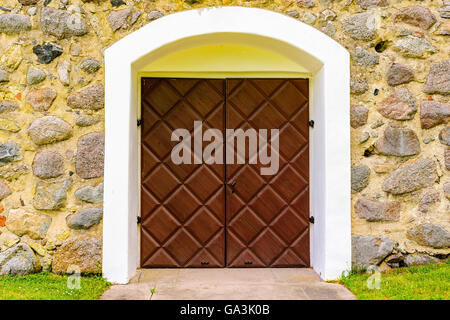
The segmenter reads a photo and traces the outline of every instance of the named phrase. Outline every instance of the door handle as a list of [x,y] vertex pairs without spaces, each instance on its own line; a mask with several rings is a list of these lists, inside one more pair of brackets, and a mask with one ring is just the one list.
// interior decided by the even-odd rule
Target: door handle
[[230,184],[231,189],[231,193],[235,193],[235,189],[234,188],[236,184],[236,181],[232,181]]

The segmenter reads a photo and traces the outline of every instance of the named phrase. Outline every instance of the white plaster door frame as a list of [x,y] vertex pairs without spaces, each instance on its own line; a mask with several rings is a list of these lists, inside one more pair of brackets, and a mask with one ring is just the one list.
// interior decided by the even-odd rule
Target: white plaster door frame
[[311,265],[323,279],[335,279],[351,267],[350,152],[350,131],[349,118],[350,94],[349,90],[350,76],[350,60],[348,51],[332,39],[310,26],[281,14],[261,9],[238,7],[219,7],[186,11],[166,16],[148,24],[117,42],[105,51],[105,166],[104,189],[103,256],[103,274],[110,281],[116,283],[127,283],[139,265],[139,248],[137,219],[139,215],[140,187],[139,131],[137,126],[138,112],[138,73],[153,60],[179,50],[211,42],[215,39],[232,43],[237,41],[275,51],[296,61],[307,69],[310,75],[310,116],[315,122],[315,127],[310,132],[310,199],[311,213],[315,218],[315,222],[311,227],[310,243]]

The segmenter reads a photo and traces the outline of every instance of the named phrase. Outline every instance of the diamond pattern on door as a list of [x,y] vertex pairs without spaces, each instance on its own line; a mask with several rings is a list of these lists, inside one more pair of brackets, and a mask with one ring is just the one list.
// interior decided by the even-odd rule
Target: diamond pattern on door
[[[296,267],[309,266],[309,174],[308,81],[293,79],[158,79],[144,78],[142,82],[141,175],[141,267]],[[279,169],[276,175],[260,175],[260,169],[268,165],[249,163],[257,154],[248,154],[248,144],[245,153],[238,155],[246,162],[231,164],[174,164],[170,158],[170,152],[177,143],[170,140],[173,129],[185,128],[193,135],[194,120],[202,120],[203,130],[210,128],[218,129],[225,135],[225,128],[246,130],[279,129]],[[238,152],[224,148],[224,160],[227,152],[233,152],[236,161]],[[204,141],[203,148],[210,143]]]
[[170,155],[172,149],[178,142],[171,142],[172,130],[179,128],[189,129],[192,137],[194,120],[203,121],[204,130],[214,125],[218,130],[223,130],[224,120],[223,113],[224,103],[223,80],[167,79],[142,79],[142,128],[141,145],[142,169],[141,212],[141,267],[225,267],[225,224],[224,177],[224,167],[214,170],[212,166],[197,164],[189,164],[175,165],[172,161]]
[[279,169],[277,174],[272,176],[260,176],[260,168],[265,166],[247,163],[241,164],[227,165],[227,258],[227,265],[231,267],[309,266],[309,199],[308,186],[309,180],[308,80],[250,80],[235,79],[227,81],[227,95],[234,98],[227,101],[226,109],[227,119],[227,129],[232,121],[238,128],[271,129],[279,129]]

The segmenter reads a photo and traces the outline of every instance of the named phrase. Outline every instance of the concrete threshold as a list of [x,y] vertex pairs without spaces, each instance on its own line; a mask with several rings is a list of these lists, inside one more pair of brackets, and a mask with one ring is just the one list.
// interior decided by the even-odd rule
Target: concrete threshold
[[140,269],[128,285],[114,285],[102,295],[102,299],[107,300],[238,300],[246,299],[253,300],[344,300],[355,299],[354,295],[347,289],[341,285],[322,281],[314,270],[306,268],[228,268],[206,269]]

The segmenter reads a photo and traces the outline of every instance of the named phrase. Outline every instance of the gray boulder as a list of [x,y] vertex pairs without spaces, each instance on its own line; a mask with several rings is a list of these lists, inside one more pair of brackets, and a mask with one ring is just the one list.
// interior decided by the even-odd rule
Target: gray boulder
[[103,183],[100,183],[97,187],[87,186],[86,186],[75,191],[75,197],[79,199],[80,200],[90,203],[98,203],[103,201]]
[[432,64],[423,90],[425,93],[434,94],[434,93],[446,95],[450,94],[450,59],[446,59],[448,60],[439,61]]
[[450,232],[446,230],[443,226],[435,224],[429,223],[423,223],[410,228],[407,232],[407,238],[414,241],[422,246],[426,246],[436,248],[446,248],[450,246]]
[[43,210],[56,210],[61,208],[65,206],[67,197],[67,192],[70,187],[72,183],[72,178],[62,179],[62,180],[46,182],[48,181],[38,181],[35,188],[35,193],[33,199],[33,205],[36,209]]
[[444,144],[445,145],[450,146],[450,126],[447,126],[440,131],[439,136],[440,143]]
[[73,229],[88,229],[93,226],[99,224],[102,218],[103,214],[103,208],[92,208],[86,209],[81,211],[77,213],[71,214],[66,217],[66,222],[69,227]]
[[35,144],[40,145],[48,144],[60,141],[65,140],[71,137],[72,133],[72,128],[70,124],[60,118],[53,116],[46,116],[44,117],[35,119],[30,125],[28,129],[28,133],[31,139]]
[[362,198],[357,201],[355,205],[355,213],[361,218],[371,222],[376,221],[399,221],[400,215],[401,203],[397,201],[389,202],[383,202],[370,200]]
[[371,40],[375,37],[377,28],[376,20],[374,15],[370,13],[366,12],[367,13],[361,13],[352,15],[342,20],[342,24],[344,33],[357,40],[367,40],[365,41]]
[[370,169],[368,166],[364,165],[356,165],[351,168],[351,189],[352,193],[356,193],[361,191],[369,184]]
[[398,127],[391,125],[386,128],[381,138],[377,140],[375,148],[377,152],[384,155],[401,156],[410,156],[415,155],[420,153],[420,144],[418,138],[416,134],[412,129],[406,128]]
[[87,29],[85,24],[81,18],[77,15],[64,10],[60,10],[50,7],[43,7],[41,10],[40,22],[42,31],[47,34],[53,35],[60,39],[71,36],[81,36],[87,33]]
[[0,254],[0,275],[8,275],[21,276],[33,273],[39,272],[41,269],[40,265],[34,253],[31,248],[27,244],[19,243],[13,247],[8,249]]
[[19,33],[23,31],[27,31],[31,29],[31,22],[28,16],[18,14],[10,13],[0,14],[0,33],[15,34]]
[[432,185],[436,181],[437,177],[436,163],[431,159],[423,158],[417,158],[419,159],[409,160],[392,173],[383,183],[382,190],[396,195],[398,194],[402,194],[418,190]]
[[6,165],[6,164],[14,161],[18,161],[22,160],[21,147],[20,145],[14,142],[10,141],[9,141],[5,143],[0,143],[0,166]]
[[391,240],[384,236],[369,236],[354,235],[352,238],[352,265],[356,267],[362,267],[366,268],[372,265],[377,265],[383,261],[392,251],[394,247],[394,242]]
[[394,44],[393,48],[404,56],[414,58],[425,58],[432,54],[436,52],[436,50],[430,42],[426,39],[422,37],[409,36],[404,38],[397,40]]
[[425,265],[435,263],[439,263],[440,261],[439,259],[425,254],[417,253],[415,254],[411,254],[405,257],[404,262],[406,266],[423,265]]

